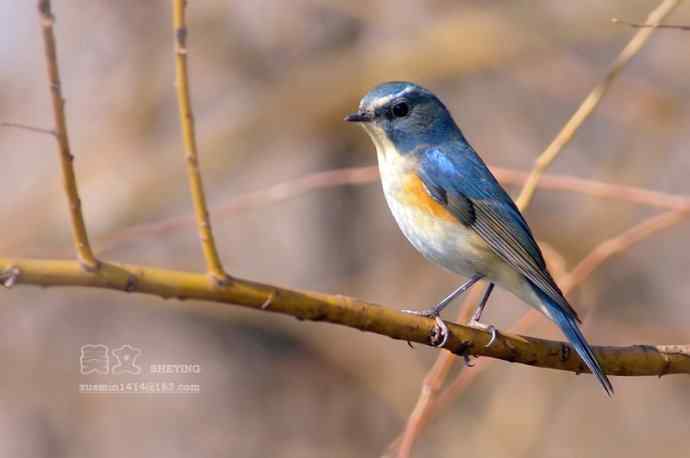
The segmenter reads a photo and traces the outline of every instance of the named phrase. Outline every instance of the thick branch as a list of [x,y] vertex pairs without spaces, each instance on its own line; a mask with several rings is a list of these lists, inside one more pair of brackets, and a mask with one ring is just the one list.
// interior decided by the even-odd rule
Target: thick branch
[[73,232],[73,237],[79,260],[87,270],[98,270],[98,262],[93,255],[84,221],[73,164],[74,158],[71,152],[68,137],[66,119],[64,108],[65,101],[62,95],[60,82],[55,39],[53,29],[54,18],[51,9],[50,0],[39,0],[38,7],[42,30],[53,108],[55,127],[54,134],[58,141],[64,188],[68,199]]
[[[81,286],[157,295],[164,298],[197,299],[237,305],[290,315],[301,320],[323,321],[338,324],[403,340],[428,345],[434,321],[430,319],[406,314],[394,309],[369,303],[350,297],[305,291],[291,290],[234,278],[225,288],[217,288],[209,284],[205,275],[133,265],[102,263],[98,272],[90,273],[82,271],[78,262],[56,260],[0,259],[1,280],[5,285],[26,284],[45,286]],[[491,337],[487,332],[464,326],[448,323],[451,336],[444,348],[458,355],[485,356],[540,367],[556,369],[579,373],[587,370],[567,343],[528,337],[501,334],[489,348],[485,347]],[[680,373],[690,374],[690,345],[636,345],[627,347],[593,347],[607,374],[625,376],[657,376]]]
[[173,0],[173,25],[175,36],[176,75],[176,84],[180,121],[186,158],[188,179],[194,206],[197,225],[202,248],[206,261],[208,272],[217,284],[225,284],[227,279],[215,243],[208,212],[199,164],[198,152],[194,126],[194,122],[189,91],[189,81],[187,65],[187,49],[186,45],[187,31],[185,16],[186,0]]

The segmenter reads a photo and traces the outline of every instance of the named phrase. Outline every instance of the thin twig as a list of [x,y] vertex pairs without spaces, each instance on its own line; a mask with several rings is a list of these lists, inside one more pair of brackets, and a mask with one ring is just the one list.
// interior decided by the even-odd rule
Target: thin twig
[[173,0],[173,25],[175,37],[176,83],[180,122],[185,150],[185,156],[190,190],[194,204],[195,214],[201,244],[207,267],[207,271],[217,285],[225,285],[229,278],[223,268],[215,243],[205,197],[199,163],[199,158],[194,127],[194,121],[189,92],[189,81],[187,63],[188,52],[186,47],[187,31],[185,14],[186,6],[186,0]]
[[57,138],[56,132],[50,129],[43,128],[24,124],[20,123],[8,122],[0,122],[0,126],[5,127],[15,128],[30,131],[36,133],[47,134],[56,138]]
[[[655,234],[672,226],[690,217],[690,207],[685,209],[667,212],[652,217],[638,224],[618,235],[602,242],[577,264],[575,268],[560,281],[564,294],[568,294],[588,279],[594,271],[613,256],[627,250]],[[415,437],[418,437],[434,416],[438,415],[460,395],[493,361],[489,359],[481,359],[469,370],[461,373],[441,391],[439,395],[430,401],[422,414],[417,416],[417,421],[415,425]],[[523,315],[509,327],[508,332],[514,334],[526,333],[534,324],[544,319],[543,315],[535,310],[530,310]]]
[[661,231],[681,222],[690,216],[690,204],[685,209],[666,212],[647,219],[618,235],[600,243],[583,258],[571,272],[561,280],[560,284],[565,292],[569,292],[575,287],[583,283],[592,273],[598,267],[610,257],[623,252],[638,243]]
[[99,264],[94,256],[90,245],[82,211],[81,201],[79,197],[77,182],[73,166],[74,158],[71,152],[68,137],[66,119],[64,108],[65,101],[62,95],[59,73],[55,38],[53,29],[54,17],[52,13],[50,0],[38,0],[38,8],[45,50],[45,54],[52,98],[55,127],[55,135],[58,141],[64,187],[68,198],[73,232],[73,238],[79,260],[83,268],[95,272],[98,268]]
[[[537,183],[537,187],[551,190],[570,191],[588,195],[594,197],[622,201],[654,207],[669,209],[682,209],[690,203],[690,196],[686,196],[661,192],[637,187],[603,182],[566,175],[544,174]],[[528,173],[507,169],[493,168],[494,173],[501,182],[506,185],[524,185],[528,179]]]
[[[432,368],[425,377],[422,383],[422,387],[414,408],[407,421],[403,433],[389,445],[388,451],[398,450],[397,456],[409,456],[415,441],[433,413],[432,409],[436,399],[442,391],[445,380],[456,359],[454,354],[449,352],[440,352]],[[541,244],[542,249],[550,267],[556,278],[565,272],[565,260],[562,255],[547,244]],[[478,303],[482,288],[474,288],[467,296],[460,307],[457,322],[465,323],[470,320],[474,306]]]
[[686,25],[660,24],[644,24],[629,22],[615,17],[611,19],[611,23],[626,25],[635,28],[647,28],[670,29],[681,30],[686,31],[690,31],[690,26]]
[[[438,396],[449,373],[455,363],[455,355],[450,352],[440,352],[431,368],[424,377],[418,398],[413,409],[406,422],[403,434],[389,445],[388,450],[392,452],[397,448],[399,456],[408,456],[418,435],[408,433],[408,431],[416,431],[420,429],[418,425],[426,422],[426,418],[429,414],[429,407]],[[483,285],[476,285],[463,300],[457,320],[458,323],[466,323],[470,318],[473,304],[478,302]]]
[[[565,145],[569,143],[577,130],[591,114],[599,104],[611,85],[618,75],[649,39],[655,28],[645,28],[639,30],[628,44],[617,57],[606,76],[590,93],[582,103],[578,109],[547,148],[539,157],[525,187],[516,201],[519,208],[524,209],[531,200],[536,189],[537,182],[546,169],[556,158]],[[649,14],[646,23],[657,25],[678,6],[680,0],[665,0]]]
[[[314,173],[273,185],[266,188],[232,197],[224,204],[211,210],[218,217],[225,217],[241,211],[272,205],[317,190],[346,185],[359,185],[373,183],[379,179],[377,166],[365,166],[338,169]],[[625,201],[655,207],[671,209],[680,209],[690,202],[690,197],[659,192],[632,186],[613,184],[564,175],[545,174],[537,184],[539,188],[554,190],[577,192],[595,197]],[[114,250],[123,244],[140,238],[156,236],[195,224],[194,216],[184,215],[158,221],[132,226],[116,232],[100,240],[101,254]],[[524,185],[528,177],[528,173],[506,168],[492,167],[493,174],[506,186]]]

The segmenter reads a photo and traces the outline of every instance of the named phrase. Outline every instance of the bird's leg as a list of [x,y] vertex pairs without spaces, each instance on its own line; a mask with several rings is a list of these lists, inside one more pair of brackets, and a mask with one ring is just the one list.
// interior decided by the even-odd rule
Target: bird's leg
[[432,308],[419,310],[402,310],[402,312],[421,316],[431,317],[435,318],[436,324],[432,334],[431,340],[432,344],[438,347],[444,346],[447,341],[449,333],[447,326],[440,317],[442,310],[457,297],[465,292],[470,288],[478,281],[483,278],[483,275],[477,274],[466,281],[462,285],[452,292],[444,299]]
[[481,323],[479,321],[494,287],[494,283],[489,283],[481,300],[479,304],[475,310],[469,322],[469,326],[484,330],[491,332],[491,338],[489,342],[485,347],[489,347],[495,341],[497,333],[496,327],[492,324],[488,325]]
[[479,274],[470,278],[459,287],[448,295],[446,298],[433,307],[427,309],[415,310],[401,310],[405,313],[429,317],[437,317],[454,299],[465,292],[484,276]]

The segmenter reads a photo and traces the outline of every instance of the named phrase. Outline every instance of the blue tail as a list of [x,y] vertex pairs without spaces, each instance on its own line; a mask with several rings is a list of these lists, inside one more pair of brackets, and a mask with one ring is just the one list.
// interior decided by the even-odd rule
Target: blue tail
[[533,285],[534,289],[544,302],[551,313],[553,320],[560,328],[580,357],[600,383],[609,397],[613,397],[614,391],[612,384],[604,373],[591,348],[587,342],[578,326],[575,316],[572,316],[559,305],[538,288]]

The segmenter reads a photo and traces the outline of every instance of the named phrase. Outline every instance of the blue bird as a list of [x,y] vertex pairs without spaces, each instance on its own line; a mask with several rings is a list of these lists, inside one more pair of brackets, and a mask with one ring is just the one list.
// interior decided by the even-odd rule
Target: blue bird
[[435,318],[441,337],[438,346],[444,346],[449,332],[438,315],[447,305],[481,279],[488,281],[488,285],[470,324],[492,331],[491,345],[496,335],[495,327],[482,325],[479,320],[495,284],[499,285],[544,314],[557,324],[610,397],[614,390],[578,326],[579,319],[548,271],[541,252],[525,220],[511,198],[501,186],[458,128],[444,104],[428,90],[410,82],[388,82],[375,87],[361,100],[358,111],[347,116],[346,121],[360,123],[375,144],[385,198],[396,221],[409,242],[428,259],[469,279],[432,309],[408,312]]

